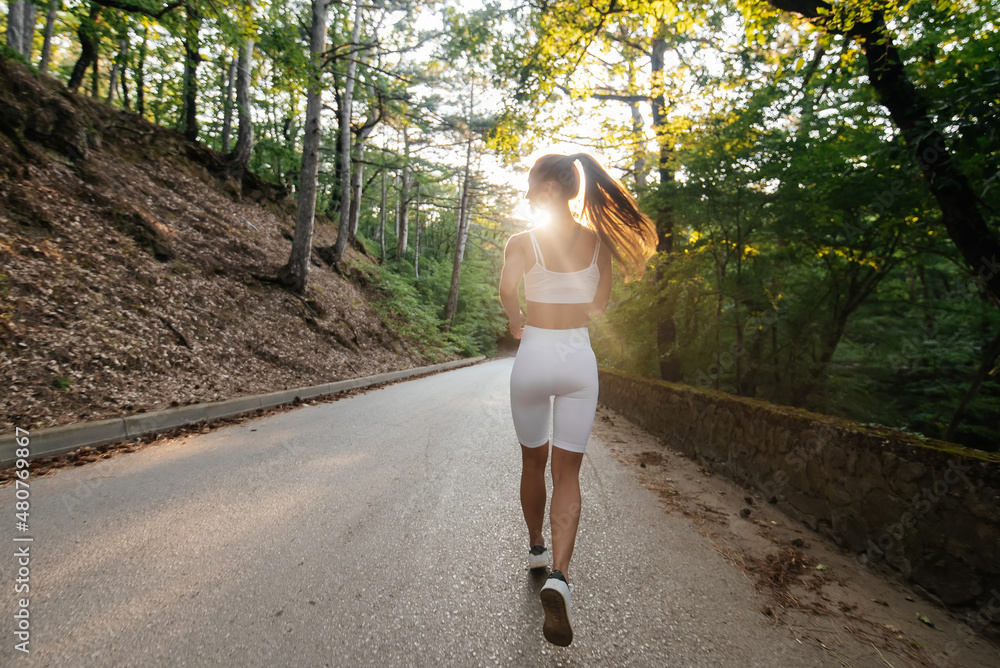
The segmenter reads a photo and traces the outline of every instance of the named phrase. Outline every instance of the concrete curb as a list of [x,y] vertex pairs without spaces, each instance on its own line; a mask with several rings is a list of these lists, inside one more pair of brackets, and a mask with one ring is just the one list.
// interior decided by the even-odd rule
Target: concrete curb
[[[294,402],[296,398],[303,400],[404,379],[414,376],[448,370],[477,363],[486,357],[481,356],[427,366],[385,373],[369,377],[352,379],[203,404],[197,404],[86,423],[67,425],[29,432],[30,459],[53,456],[69,452],[83,446],[97,446],[135,438],[144,434],[161,432],[177,427],[202,421],[233,416],[263,408],[268,408]],[[15,452],[18,447],[15,433],[0,437],[0,470],[13,465],[17,459]]]

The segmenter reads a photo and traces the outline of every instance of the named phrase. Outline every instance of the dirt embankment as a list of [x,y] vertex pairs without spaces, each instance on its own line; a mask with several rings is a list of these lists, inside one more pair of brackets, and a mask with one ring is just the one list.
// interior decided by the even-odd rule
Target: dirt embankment
[[[332,271],[314,251],[307,297],[301,299],[263,277],[274,276],[290,255],[295,204],[278,189],[248,176],[240,182],[225,170],[221,156],[170,131],[90,99],[69,94],[59,82],[30,74],[22,66],[0,58],[0,368],[5,384],[0,400],[0,429],[36,429],[368,375],[442,360],[393,333],[370,303],[377,296],[364,280],[357,284]],[[313,249],[331,245],[337,233],[332,225],[317,220]],[[350,250],[347,265],[360,260]]]

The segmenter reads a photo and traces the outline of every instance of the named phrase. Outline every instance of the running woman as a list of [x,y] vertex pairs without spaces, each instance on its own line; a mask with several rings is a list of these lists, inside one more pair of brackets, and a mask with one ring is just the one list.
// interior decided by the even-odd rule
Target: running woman
[[[641,277],[647,260],[655,251],[657,236],[653,223],[638,208],[632,196],[590,154],[578,153],[571,155],[547,154],[537,160],[529,173],[526,198],[533,210],[544,210],[551,216],[547,225],[511,236],[506,246],[499,291],[513,337],[521,340],[510,378],[512,416],[522,455],[520,498],[529,536],[529,568],[547,568],[550,557],[542,534],[546,501],[545,468],[548,461],[551,424],[553,490],[550,510],[552,570],[540,593],[545,619],[542,630],[547,641],[564,647],[572,643],[570,564],[580,516],[579,472],[595,416],[598,396],[598,372],[587,326],[590,315],[603,313],[610,299],[613,256],[629,275]],[[581,178],[575,163],[580,162],[585,185],[582,221],[575,220],[568,203],[579,193]],[[517,286],[524,276],[527,320],[520,309]]]

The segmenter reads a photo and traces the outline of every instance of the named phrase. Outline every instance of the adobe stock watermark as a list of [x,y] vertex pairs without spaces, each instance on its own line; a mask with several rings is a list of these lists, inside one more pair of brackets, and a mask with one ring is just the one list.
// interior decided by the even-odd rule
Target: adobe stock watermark
[[565,342],[561,340],[555,344],[555,349],[561,362],[566,362],[569,356],[584,350],[592,350],[589,336],[589,332],[586,328],[572,329],[569,335]]
[[13,590],[21,598],[16,598],[16,611],[13,616],[14,622],[15,649],[26,654],[30,653],[31,617],[30,612],[31,562],[33,537],[26,535],[30,530],[30,489],[31,447],[29,431],[20,427],[15,427],[15,440],[17,447],[15,451],[15,481],[14,527],[17,532],[13,538],[15,549],[13,555],[15,579]]
[[63,507],[67,514],[76,512],[80,508],[85,506],[100,486],[100,482],[96,479],[84,479],[73,488],[73,490],[62,498]]
[[[821,427],[816,434],[787,452],[783,460],[784,468],[779,469],[766,481],[756,486],[761,493],[764,499],[770,503],[777,503],[785,499],[783,491],[792,481],[787,469],[800,473],[804,471],[811,460],[822,454],[828,444],[834,442],[836,434],[826,427]],[[811,525],[816,526],[816,518],[807,514],[806,518],[811,518]]]
[[858,566],[865,567],[882,559],[898,542],[902,541],[908,530],[913,529],[920,520],[924,519],[939,502],[961,482],[969,487],[969,482],[965,475],[973,467],[961,464],[958,460],[949,459],[946,471],[931,484],[924,487],[914,495],[897,521],[883,526],[879,536],[874,541],[868,538],[866,551],[859,554],[853,559]]
[[[889,212],[891,206],[905,193],[907,181],[912,182],[921,180],[920,176],[914,175],[908,179],[894,178],[888,187],[877,194],[872,202],[867,207],[862,207],[861,211],[875,215],[875,221],[870,222],[863,227],[853,225],[846,221],[842,224],[842,228],[849,241],[853,242],[863,233],[875,225],[878,218]],[[933,146],[925,148],[920,155],[916,156],[917,165],[923,171],[935,165],[947,152],[943,136],[939,134],[935,141]]]
[[[890,207],[905,193],[907,182],[913,182],[922,180],[921,176],[915,175],[907,179],[895,177],[888,187],[877,194],[872,202],[859,210],[859,219],[865,218],[864,213],[870,214],[865,222],[855,225],[847,221],[841,225],[848,241],[853,242],[864,233],[877,225],[880,218],[890,211]],[[1000,270],[998,260],[995,256],[990,258],[982,257],[973,277],[967,283],[968,288],[974,287],[978,292],[988,294],[991,300],[996,300],[988,290],[987,284]],[[943,135],[939,133],[932,146],[924,148],[920,154],[914,157],[921,172],[925,172],[944,158],[949,156]]]

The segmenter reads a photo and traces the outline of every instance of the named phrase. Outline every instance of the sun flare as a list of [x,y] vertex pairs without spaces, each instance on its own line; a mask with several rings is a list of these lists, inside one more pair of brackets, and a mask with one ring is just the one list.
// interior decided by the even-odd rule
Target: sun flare
[[541,207],[533,209],[527,201],[523,200],[516,209],[515,216],[519,219],[524,220],[528,222],[530,227],[536,228],[545,226],[551,219],[551,212],[547,209]]

